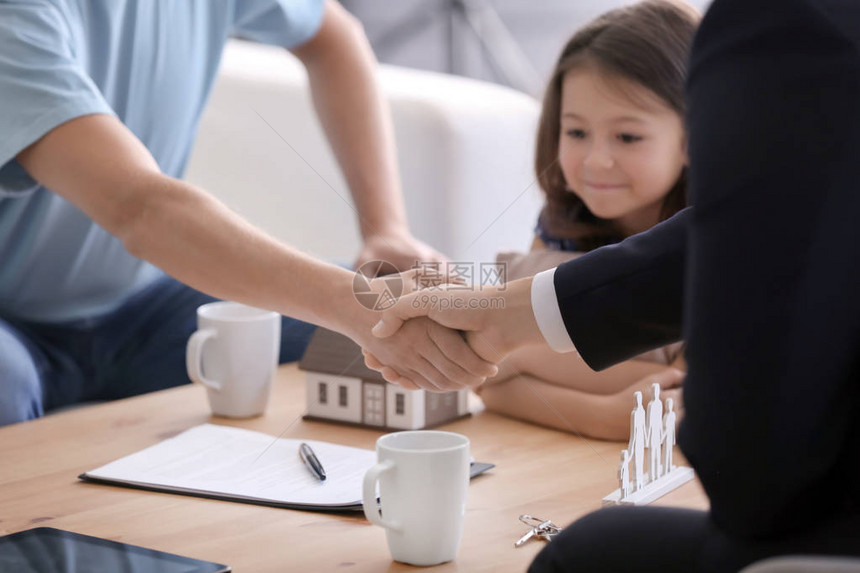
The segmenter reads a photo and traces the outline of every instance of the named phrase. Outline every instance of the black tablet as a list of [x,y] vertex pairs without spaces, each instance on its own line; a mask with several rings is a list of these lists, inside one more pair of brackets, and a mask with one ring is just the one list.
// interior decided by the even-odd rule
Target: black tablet
[[140,547],[47,527],[40,527],[0,537],[0,572],[31,573],[208,573],[223,573],[231,571],[231,567]]

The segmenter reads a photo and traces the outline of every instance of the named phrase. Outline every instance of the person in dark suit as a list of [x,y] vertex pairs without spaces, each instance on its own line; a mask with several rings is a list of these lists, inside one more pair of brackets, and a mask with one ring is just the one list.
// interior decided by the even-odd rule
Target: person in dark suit
[[[420,304],[420,292],[407,297],[385,315],[375,333],[390,335],[404,318],[425,314],[451,327],[463,329],[479,355],[495,358],[525,344],[544,342],[559,350],[576,350],[596,370],[685,336],[689,369],[684,388],[685,415],[679,431],[679,444],[700,478],[712,504],[709,512],[664,508],[616,508],[594,512],[571,525],[539,554],[529,571],[733,571],[764,557],[786,554],[860,555],[860,410],[860,139],[860,3],[855,0],[715,0],[704,18],[692,49],[688,87],[688,120],[692,206],[645,233],[591,253],[533,278],[512,282],[503,291],[451,292],[450,298],[503,297],[505,306],[447,304],[446,309]],[[399,374],[368,355],[367,360],[395,382]]]

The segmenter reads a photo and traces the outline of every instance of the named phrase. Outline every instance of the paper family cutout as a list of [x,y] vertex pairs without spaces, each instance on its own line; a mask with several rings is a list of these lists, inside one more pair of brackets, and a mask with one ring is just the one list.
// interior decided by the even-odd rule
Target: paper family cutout
[[[630,437],[628,447],[621,452],[621,462],[618,469],[619,488],[603,498],[603,505],[645,505],[694,478],[694,471],[689,467],[673,465],[673,448],[675,444],[676,416],[672,398],[666,400],[666,410],[660,398],[660,385],[655,383],[652,387],[652,400],[643,409],[641,392],[634,392],[635,405],[631,413]],[[646,448],[648,452],[646,472]]]

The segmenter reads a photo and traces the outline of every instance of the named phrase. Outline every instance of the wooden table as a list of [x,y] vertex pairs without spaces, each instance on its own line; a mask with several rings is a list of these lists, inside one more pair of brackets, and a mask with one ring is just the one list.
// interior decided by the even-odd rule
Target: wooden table
[[[331,571],[404,571],[414,568],[390,560],[383,529],[369,524],[362,514],[328,514],[288,510],[83,483],[76,476],[204,422],[233,425],[290,438],[313,438],[373,449],[380,432],[301,420],[304,409],[304,375],[293,366],[284,366],[279,371],[266,415],[245,421],[211,417],[203,387],[187,386],[62,413],[0,429],[0,533],[6,534],[39,526],[55,527],[231,565],[236,572]],[[468,435],[475,459],[495,463],[497,468],[471,482],[462,543],[457,560],[432,569],[440,571],[524,571],[544,542],[533,541],[516,550],[512,543],[527,530],[517,519],[525,512],[563,525],[599,507],[601,498],[615,488],[620,443],[587,440],[479,411],[473,417],[446,425],[443,429]],[[705,509],[708,503],[698,483],[692,481],[656,503]]]

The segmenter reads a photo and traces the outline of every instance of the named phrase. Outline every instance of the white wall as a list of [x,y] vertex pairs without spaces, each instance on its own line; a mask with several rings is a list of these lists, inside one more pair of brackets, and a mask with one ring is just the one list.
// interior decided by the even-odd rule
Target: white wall
[[[504,83],[504,79],[479,41],[479,37],[452,7],[459,3],[455,0],[341,0],[342,4],[361,20],[379,60],[385,63],[436,71],[450,72],[484,80]],[[638,1],[631,0],[471,0],[465,3],[475,7],[480,30],[481,8],[488,7],[494,11],[516,46],[537,73],[540,85],[526,92],[534,95],[540,92],[563,45],[575,31],[603,12]],[[690,4],[704,11],[711,0],[688,0]],[[484,36],[492,46],[494,35],[484,24]],[[449,42],[453,32],[453,45]]]
[[[491,84],[435,73],[388,67],[380,71],[380,82],[392,108],[408,218],[414,234],[457,261],[492,261],[498,250],[528,250],[533,227],[542,199],[532,174],[533,141],[539,109],[537,101],[521,93]],[[235,41],[228,45],[220,74],[204,116],[186,176],[272,235],[302,250],[331,261],[351,264],[360,247],[355,213],[349,193],[315,117],[308,94],[304,70],[285,50]]]

